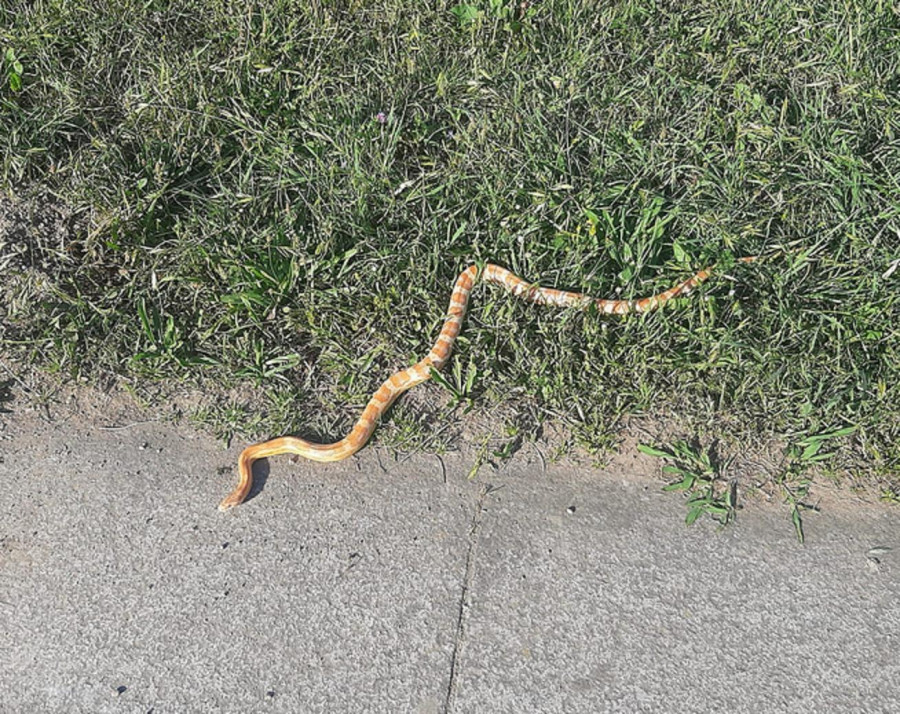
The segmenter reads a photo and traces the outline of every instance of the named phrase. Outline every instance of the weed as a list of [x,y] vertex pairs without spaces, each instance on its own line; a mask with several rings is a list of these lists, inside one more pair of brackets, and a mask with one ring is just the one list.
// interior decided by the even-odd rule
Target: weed
[[784,464],[775,479],[781,490],[785,502],[790,508],[792,522],[799,542],[803,543],[805,539],[801,514],[805,510],[818,510],[814,505],[806,503],[811,482],[808,473],[812,467],[825,463],[834,456],[836,452],[821,452],[822,447],[831,440],[851,435],[856,431],[856,427],[847,427],[839,429],[807,436],[792,442],[787,448]]
[[490,448],[490,434],[486,434],[481,437],[478,450],[471,467],[467,475],[467,480],[473,480],[477,476],[480,469],[488,460],[488,456]]
[[663,472],[671,475],[677,479],[663,488],[667,491],[679,491],[688,493],[686,524],[691,526],[704,512],[723,525],[733,522],[736,512],[737,490],[735,482],[726,480],[721,473],[725,470],[722,465],[712,459],[709,451],[703,451],[690,445],[684,441],[677,441],[667,450],[639,443],[638,448],[641,452],[654,457],[666,459],[673,463],[663,466]]
[[472,393],[478,378],[478,366],[470,360],[463,374],[462,362],[458,360],[453,362],[449,375],[443,375],[432,368],[430,372],[433,380],[451,394],[451,400],[447,408],[452,409],[464,402],[467,411],[473,406]]

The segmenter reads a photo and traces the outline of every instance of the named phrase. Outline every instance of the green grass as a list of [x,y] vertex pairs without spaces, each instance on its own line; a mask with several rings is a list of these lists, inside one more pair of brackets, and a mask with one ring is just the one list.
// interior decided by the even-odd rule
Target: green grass
[[[245,437],[295,432],[316,438],[339,438],[385,375],[425,354],[436,337],[455,275],[474,259],[491,260],[543,284],[605,296],[637,297],[664,289],[705,265],[748,253],[772,256],[761,263],[733,266],[692,296],[654,314],[613,319],[524,305],[494,288],[480,288],[446,374],[451,399],[515,414],[503,429],[529,433],[548,418],[567,424],[583,446],[603,447],[626,414],[679,415],[701,436],[710,424],[733,445],[752,434],[777,435],[791,442],[852,426],[832,463],[871,478],[897,477],[900,460],[900,302],[900,17],[891,3],[704,1],[694,3],[569,1],[438,3],[268,0],[245,6],[212,0],[85,2],[7,0],[0,9],[0,184],[24,198],[50,194],[75,210],[81,227],[64,241],[31,240],[25,262],[12,263],[0,282],[0,345],[51,370],[95,379],[111,372],[140,383],[197,384],[224,394],[248,385],[265,399],[227,400],[202,415],[205,422]],[[409,401],[396,407],[376,438],[426,449],[447,413],[420,414]]]

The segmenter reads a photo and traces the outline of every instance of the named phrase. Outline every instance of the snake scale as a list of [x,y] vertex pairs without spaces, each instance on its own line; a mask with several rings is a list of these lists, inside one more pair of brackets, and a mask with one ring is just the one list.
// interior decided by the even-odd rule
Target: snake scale
[[[428,354],[416,364],[391,375],[374,394],[354,427],[346,437],[332,444],[317,444],[294,436],[286,436],[255,444],[244,449],[239,458],[239,485],[220,505],[221,510],[227,510],[243,503],[253,484],[252,463],[259,459],[280,454],[296,454],[314,461],[329,462],[342,460],[354,454],[366,444],[383,414],[401,394],[431,377],[431,370],[440,370],[448,360],[461,327],[472,289],[479,280],[500,285],[516,296],[536,304],[585,309],[594,306],[598,312],[617,315],[654,310],[672,298],[685,294],[709,278],[713,271],[712,267],[699,271],[690,278],[659,294],[636,300],[615,300],[595,298],[578,293],[557,290],[530,284],[503,267],[487,263],[480,271],[477,265],[468,266],[457,278],[451,297],[448,313],[438,339]],[[756,256],[740,257],[737,262],[751,262]]]

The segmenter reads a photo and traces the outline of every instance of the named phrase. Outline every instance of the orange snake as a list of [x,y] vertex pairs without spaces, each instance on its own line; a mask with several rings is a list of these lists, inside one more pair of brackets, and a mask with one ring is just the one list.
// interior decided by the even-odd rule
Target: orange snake
[[[460,330],[472,288],[479,279],[501,285],[518,297],[539,304],[567,307],[587,308],[593,305],[600,313],[613,314],[650,311],[679,295],[686,294],[709,277],[713,268],[704,269],[670,289],[657,295],[637,300],[612,300],[595,298],[581,294],[540,287],[530,284],[504,268],[486,263],[480,275],[478,265],[469,266],[461,273],[456,281],[444,325],[436,342],[426,357],[413,366],[395,373],[375,392],[355,426],[347,436],[333,444],[316,444],[297,437],[286,436],[255,444],[244,449],[239,458],[240,481],[235,489],[219,506],[220,510],[227,510],[242,503],[252,488],[252,465],[255,460],[279,454],[296,454],[317,462],[339,461],[351,456],[365,445],[383,414],[402,393],[430,378],[432,369],[439,370],[446,364]],[[737,262],[751,262],[756,256],[740,257]]]

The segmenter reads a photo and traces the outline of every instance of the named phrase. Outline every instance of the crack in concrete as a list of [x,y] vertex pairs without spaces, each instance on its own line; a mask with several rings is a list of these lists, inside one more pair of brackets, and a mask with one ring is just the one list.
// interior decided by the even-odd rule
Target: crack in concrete
[[492,491],[490,484],[485,484],[481,489],[471,524],[464,579],[462,586],[454,645],[451,661],[450,676],[444,706],[444,714],[451,714],[455,700],[460,661],[466,632],[466,613],[468,609],[470,589],[474,576],[474,569],[479,533],[482,520],[484,502],[487,496]]

